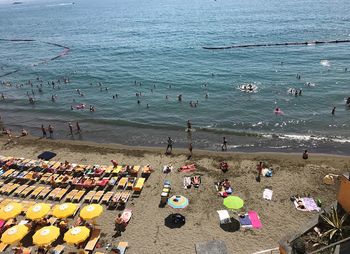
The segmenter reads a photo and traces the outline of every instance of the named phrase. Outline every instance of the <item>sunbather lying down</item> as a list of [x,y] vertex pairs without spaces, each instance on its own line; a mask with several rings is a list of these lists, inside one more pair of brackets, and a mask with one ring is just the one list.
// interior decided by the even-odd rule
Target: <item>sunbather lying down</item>
[[228,170],[228,163],[227,163],[223,161],[221,163],[220,161],[219,167],[223,172],[227,172]]
[[195,188],[199,188],[200,182],[201,184],[201,180],[200,176],[195,176],[191,178],[191,182],[192,184]]
[[233,191],[231,187],[231,182],[227,179],[226,179],[222,181],[217,184],[217,187],[219,196],[225,197],[230,194],[232,194]]
[[163,167],[163,173],[169,173],[173,170],[173,166],[170,164],[166,165]]

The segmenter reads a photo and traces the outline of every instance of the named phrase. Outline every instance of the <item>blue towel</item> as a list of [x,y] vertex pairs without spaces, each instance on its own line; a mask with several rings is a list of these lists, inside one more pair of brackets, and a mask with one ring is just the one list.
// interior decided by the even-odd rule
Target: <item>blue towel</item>
[[246,216],[242,218],[243,217],[239,217],[240,224],[243,225],[252,225],[251,221],[249,217],[249,216],[246,215]]

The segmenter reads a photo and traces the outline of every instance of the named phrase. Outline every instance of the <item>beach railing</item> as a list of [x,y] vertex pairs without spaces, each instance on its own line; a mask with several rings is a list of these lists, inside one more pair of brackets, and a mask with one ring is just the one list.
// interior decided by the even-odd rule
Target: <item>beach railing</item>
[[265,250],[252,253],[253,254],[273,254],[280,253],[279,250],[279,248],[278,247],[274,248]]

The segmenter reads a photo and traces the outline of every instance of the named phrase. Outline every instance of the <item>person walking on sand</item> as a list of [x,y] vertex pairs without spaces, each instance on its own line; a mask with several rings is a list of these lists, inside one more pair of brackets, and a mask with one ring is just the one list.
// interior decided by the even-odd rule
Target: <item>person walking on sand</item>
[[304,160],[308,159],[308,151],[306,150],[304,150],[302,157]]
[[70,121],[69,123],[68,127],[69,125],[70,135],[74,136],[73,135],[73,127]]
[[227,142],[226,137],[223,137],[222,151],[227,151]]
[[52,138],[53,138],[53,131],[54,129],[52,125],[49,125],[48,127],[49,133],[49,137]]
[[192,158],[193,153],[192,152],[193,148],[192,143],[190,143],[188,148],[189,150],[189,155],[187,159],[188,159],[188,160]]
[[263,163],[262,162],[258,162],[260,163],[257,165],[258,176],[256,177],[256,181],[259,182],[261,181],[261,175],[263,167]]
[[77,133],[80,134],[81,133],[81,129],[79,123],[80,122],[76,122]]
[[167,145],[167,146],[165,154],[171,154],[172,153],[172,149],[173,141],[170,136],[169,138],[168,136]]
[[42,123],[41,127],[43,138],[47,138],[47,135],[46,130],[43,124]]

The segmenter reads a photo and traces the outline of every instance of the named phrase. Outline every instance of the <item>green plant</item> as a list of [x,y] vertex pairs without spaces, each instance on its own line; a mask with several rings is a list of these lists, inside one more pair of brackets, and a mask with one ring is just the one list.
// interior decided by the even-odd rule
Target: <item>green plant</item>
[[337,211],[333,206],[331,210],[331,211],[327,213],[319,215],[325,223],[326,222],[328,227],[331,227],[326,232],[322,233],[322,237],[326,237],[331,242],[340,240],[344,238],[344,232],[348,231],[350,228],[349,226],[345,226],[344,223],[349,215],[347,213],[345,214],[340,218]]

